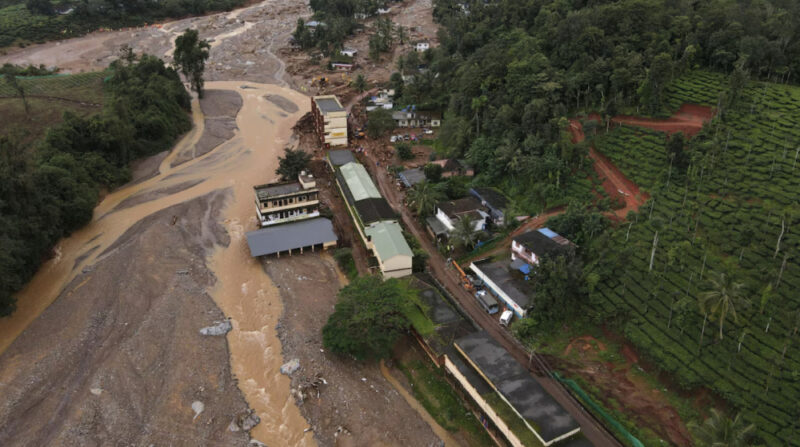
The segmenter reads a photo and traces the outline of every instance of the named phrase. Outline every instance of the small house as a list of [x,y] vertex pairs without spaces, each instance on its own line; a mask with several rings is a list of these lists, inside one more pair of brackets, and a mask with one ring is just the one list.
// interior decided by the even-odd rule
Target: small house
[[416,43],[414,48],[416,52],[423,52],[431,48],[429,42],[425,41],[421,41]]
[[332,68],[336,71],[340,71],[347,72],[351,71],[354,67],[354,63],[348,63],[336,62],[331,64]]
[[356,56],[358,51],[355,49],[343,48],[345,49],[340,50],[340,54],[344,56],[346,56],[352,58]]
[[493,188],[481,187],[470,188],[470,193],[479,200],[489,211],[494,223],[498,225],[503,225],[505,221],[505,215],[508,205],[508,201],[505,196]]
[[410,188],[419,183],[426,180],[425,174],[422,169],[417,168],[413,168],[400,172],[398,176],[400,180],[406,188]]
[[532,306],[532,288],[527,282],[520,278],[515,277],[511,270],[507,262],[490,262],[486,261],[477,261],[470,264],[470,268],[480,280],[484,281],[484,286],[494,295],[504,303],[506,307],[513,311],[518,317],[522,318],[526,316],[530,307]]
[[436,204],[435,209],[435,216],[450,232],[454,229],[457,221],[462,218],[470,219],[474,226],[474,231],[483,231],[486,227],[486,223],[489,218],[489,216],[483,209],[479,201],[473,197],[467,197],[456,200],[441,202]]
[[562,236],[559,235],[548,228],[543,228],[533,231],[527,232],[513,238],[511,248],[511,260],[521,259],[531,265],[537,265],[543,256],[555,256],[566,253],[574,244]]

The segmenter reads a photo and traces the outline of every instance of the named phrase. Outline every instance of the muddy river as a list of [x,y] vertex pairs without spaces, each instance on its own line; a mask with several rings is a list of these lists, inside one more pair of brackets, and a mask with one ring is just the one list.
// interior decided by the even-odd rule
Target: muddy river
[[[52,302],[72,279],[102,260],[103,254],[132,226],[146,217],[172,206],[221,190],[231,191],[223,208],[223,224],[230,238],[230,244],[213,248],[209,266],[217,280],[210,292],[220,309],[231,319],[234,329],[228,334],[231,368],[248,403],[262,420],[251,433],[253,438],[270,445],[302,446],[315,444],[311,432],[303,433],[308,426],[289,394],[290,380],[279,373],[282,357],[275,327],[281,312],[280,297],[257,261],[250,256],[244,237],[244,232],[257,228],[253,211],[252,185],[275,180],[278,155],[289,142],[292,124],[310,108],[307,96],[279,86],[239,82],[208,82],[206,89],[234,92],[243,98],[241,109],[236,118],[237,131],[233,137],[210,152],[173,167],[173,161],[177,155],[191,149],[200,139],[204,129],[204,117],[196,100],[193,104],[194,129],[184,137],[161,163],[157,175],[109,194],[96,208],[93,222],[58,244],[55,257],[46,263],[18,296],[18,311],[0,324],[0,352],[4,351]],[[179,191],[121,209],[116,207],[126,199],[153,191],[163,191],[172,188]],[[289,114],[266,98],[275,94],[296,105],[297,111]],[[204,222],[200,230],[204,233],[212,222]],[[71,293],[80,293],[81,284]]]

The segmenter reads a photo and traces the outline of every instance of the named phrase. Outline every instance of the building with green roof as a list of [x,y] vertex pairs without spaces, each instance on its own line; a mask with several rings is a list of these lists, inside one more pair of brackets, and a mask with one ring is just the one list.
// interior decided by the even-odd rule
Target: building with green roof
[[372,250],[378,261],[382,273],[384,277],[401,277],[410,275],[412,272],[412,260],[413,254],[402,233],[402,229],[398,223],[393,221],[382,221],[373,224],[365,228],[364,231],[367,237],[366,244],[368,248]]
[[363,165],[356,162],[351,162],[341,166],[339,170],[348,188],[354,202],[371,198],[380,198],[382,197]]

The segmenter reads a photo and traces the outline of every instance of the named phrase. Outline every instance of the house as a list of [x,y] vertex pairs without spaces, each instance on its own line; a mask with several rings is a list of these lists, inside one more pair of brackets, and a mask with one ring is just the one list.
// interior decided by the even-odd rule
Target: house
[[515,276],[510,269],[508,262],[491,262],[485,260],[471,263],[470,268],[476,275],[480,279],[484,282],[485,287],[519,317],[522,318],[526,316],[533,303],[532,297],[533,295],[532,287],[522,279]]
[[343,48],[345,49],[340,50],[340,54],[346,56],[353,58],[357,55],[358,51],[355,49]]
[[556,256],[564,253],[574,246],[570,241],[554,232],[548,228],[540,228],[542,229],[527,232],[513,238],[511,248],[511,256],[512,260],[521,259],[531,265],[537,265],[542,256]]
[[442,177],[446,178],[454,176],[474,176],[474,169],[463,160],[451,159],[445,159],[443,160],[439,160],[431,161],[430,163],[438,165],[442,167]]
[[438,219],[434,216],[430,216],[426,218],[427,229],[430,234],[438,241],[442,241],[446,240],[449,232],[448,228]]
[[315,129],[319,137],[320,141],[325,147],[340,146],[346,146],[348,143],[347,120],[347,113],[335,95],[326,95],[322,96],[316,96],[311,99],[311,108]]
[[418,127],[441,127],[441,115],[434,112],[426,112],[422,111],[418,112],[413,107],[392,113],[392,116],[396,123],[396,127],[409,127],[413,128]]
[[505,221],[505,215],[508,205],[508,201],[505,196],[493,188],[480,187],[470,188],[470,193],[481,201],[481,204],[488,209],[494,223],[498,225],[503,225]]
[[410,188],[419,183],[426,180],[425,174],[422,169],[417,168],[413,168],[400,172],[398,176],[400,180],[406,188]]
[[392,98],[394,95],[394,90],[392,89],[387,90],[382,88],[377,95],[371,97],[367,104],[366,108],[367,112],[375,110],[379,108],[390,110],[393,108],[393,102]]
[[464,217],[470,219],[473,223],[475,231],[484,231],[489,216],[483,209],[479,201],[473,197],[466,197],[456,200],[437,203],[435,207],[435,217],[450,231],[454,230],[457,220]]
[[400,226],[397,222],[387,221],[382,221],[365,228],[366,240],[365,244],[375,255],[378,261],[381,272],[385,278],[397,278],[411,275],[412,271],[412,262],[413,254],[404,237]]
[[301,219],[305,219],[319,216],[319,195],[314,176],[303,171],[296,182],[287,182],[259,185],[254,187],[257,216],[260,224],[263,227]]
[[391,7],[387,7],[389,8],[379,8],[377,9],[377,13],[380,15],[388,14],[391,10]]
[[336,246],[338,240],[330,220],[325,218],[314,218],[284,224],[266,227],[246,234],[248,245],[252,256],[257,257],[275,254],[279,257],[281,252],[287,252],[291,255],[293,251],[299,249],[300,253],[309,248],[313,251],[327,249]]
[[582,427],[572,416],[531,374],[526,367],[521,364],[483,329],[456,339],[452,350],[445,355],[445,369],[480,408],[482,415],[492,423],[514,447],[522,447],[529,444],[522,442],[533,434],[538,442],[545,446],[560,445],[575,447],[592,446],[591,442],[576,437]]
[[336,71],[343,71],[347,72],[351,71],[354,67],[354,63],[347,63],[335,62],[331,64],[332,68]]
[[425,41],[421,41],[416,43],[414,48],[416,52],[423,52],[431,48],[429,42]]
[[315,29],[318,27],[322,26],[326,26],[324,22],[322,22],[313,20],[305,23],[305,26],[309,28]]

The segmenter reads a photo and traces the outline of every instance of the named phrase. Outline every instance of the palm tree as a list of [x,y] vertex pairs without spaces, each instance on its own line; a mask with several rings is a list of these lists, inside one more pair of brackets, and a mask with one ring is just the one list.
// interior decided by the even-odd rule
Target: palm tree
[[467,249],[471,249],[477,240],[478,233],[475,229],[474,221],[467,216],[461,216],[456,220],[453,231],[451,230],[449,237],[452,242]]
[[421,216],[425,216],[432,212],[436,203],[446,200],[446,196],[438,185],[424,181],[413,186],[408,192],[406,199],[409,205],[413,207],[416,213]]
[[699,303],[701,311],[708,315],[719,320],[720,336],[721,340],[723,337],[723,326],[725,321],[729,315],[733,317],[734,322],[738,322],[738,317],[736,311],[736,306],[746,302],[742,294],[744,284],[740,282],[735,282],[731,276],[725,273],[713,273],[708,281],[712,289],[699,296]]
[[693,421],[688,424],[689,428],[695,436],[698,443],[698,447],[744,447],[750,445],[747,441],[755,430],[755,424],[746,424],[739,413],[732,420],[715,409],[711,409],[711,416],[700,425]]
[[359,92],[364,92],[368,87],[367,81],[364,75],[362,74],[358,74],[356,78],[351,82],[351,86]]

